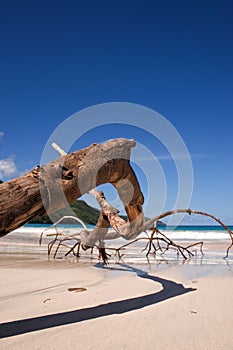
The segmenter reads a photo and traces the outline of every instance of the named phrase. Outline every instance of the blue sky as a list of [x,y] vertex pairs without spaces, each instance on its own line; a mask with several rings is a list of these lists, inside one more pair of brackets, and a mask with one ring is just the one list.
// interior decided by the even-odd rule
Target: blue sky
[[[17,176],[40,162],[44,147],[50,135],[66,118],[84,108],[98,104],[118,101],[134,103],[148,107],[158,112],[170,121],[182,137],[191,155],[194,174],[194,184],[191,208],[208,211],[223,219],[229,224],[233,224],[233,161],[232,142],[233,120],[233,1],[166,1],[57,1],[23,1],[10,0],[0,2],[0,41],[1,45],[0,66],[0,176],[4,180]],[[81,139],[77,145],[81,147],[113,137],[128,136],[144,144],[157,156],[166,178],[167,194],[164,209],[169,209],[174,205],[177,189],[177,176],[174,163],[169,157],[166,149],[154,140],[150,142],[138,130],[121,126],[94,130]],[[138,170],[143,188],[146,192],[146,181]],[[152,216],[154,208],[150,206],[147,210],[148,215]]]

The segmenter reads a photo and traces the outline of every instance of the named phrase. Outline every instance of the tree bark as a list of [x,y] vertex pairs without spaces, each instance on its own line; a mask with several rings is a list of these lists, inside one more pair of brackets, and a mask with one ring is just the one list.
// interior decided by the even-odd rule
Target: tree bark
[[41,167],[37,167],[31,171],[20,177],[0,185],[0,237],[3,236],[26,223],[34,217],[38,215],[43,215],[45,212],[50,213],[61,208],[65,207],[81,196],[97,186],[106,183],[110,183],[115,186],[124,205],[129,221],[133,223],[136,219],[137,225],[142,224],[144,219],[143,215],[142,206],[144,199],[138,181],[129,161],[131,149],[135,146],[135,141],[121,138],[120,139],[110,140],[102,144],[94,144],[84,149],[63,156]]

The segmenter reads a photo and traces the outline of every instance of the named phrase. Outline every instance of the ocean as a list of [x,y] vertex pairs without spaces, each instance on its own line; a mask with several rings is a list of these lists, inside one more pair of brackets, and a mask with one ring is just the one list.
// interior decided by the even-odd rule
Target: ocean
[[[229,239],[229,235],[226,231],[222,226],[206,226],[202,225],[204,226],[176,226],[178,227],[168,226],[163,227],[161,226],[157,228],[166,234],[167,234],[174,239],[191,240],[222,240]],[[232,230],[233,232],[233,226],[229,226],[230,230]]]
[[[225,263],[224,257],[227,249],[231,242],[229,235],[221,226],[180,226],[176,227],[162,226],[158,229],[172,240],[178,244],[187,246],[200,241],[204,241],[204,257],[199,250],[200,246],[194,246],[195,257],[192,260],[196,265],[204,262],[208,264],[220,264]],[[35,224],[27,224],[0,239],[0,258],[9,261],[9,254],[16,259],[23,259],[32,260],[40,259],[44,260],[48,259],[47,254],[48,244],[54,238],[55,230],[51,225]],[[147,264],[146,252],[142,252],[148,241],[142,239],[137,242],[129,246],[123,251],[124,255],[123,260],[125,263],[142,264]],[[171,249],[164,254],[156,253],[156,255],[150,254],[150,261],[156,263],[166,263],[169,261],[173,263],[183,263],[182,255],[177,258],[176,252]],[[62,224],[57,226],[58,230],[65,235],[75,234],[78,238],[80,229],[82,229],[82,225],[66,225]],[[81,250],[81,255],[79,261],[90,262],[98,261],[98,254],[97,249],[92,256],[90,250],[86,251]],[[106,241],[106,248],[117,248],[129,242],[122,238],[117,238],[119,239]],[[56,257],[63,259],[67,248],[61,247]],[[233,263],[233,248],[230,252],[228,262]],[[109,250],[113,262],[116,261],[113,251]],[[39,245],[40,236],[43,231],[43,237],[42,244]],[[57,244],[55,244],[52,251],[51,256],[52,258]],[[95,226],[87,225],[87,229],[91,230]],[[145,233],[138,236],[142,238],[147,236]],[[70,259],[74,258],[74,256],[69,256]],[[233,230],[233,226],[228,227]],[[71,240],[68,244],[73,244]]]
[[[229,239],[229,235],[222,226],[206,226],[178,226],[177,227],[171,226],[158,226],[158,229],[162,232],[166,234],[169,238],[181,240],[224,240]],[[47,224],[27,224],[22,227],[16,230],[15,232],[24,232],[30,234],[40,234],[43,230],[48,229],[49,232],[53,232],[53,229],[50,229],[51,225]],[[61,224],[63,225],[57,225],[58,228],[65,233],[74,233],[83,228],[80,224],[71,225],[67,225]],[[91,230],[95,227],[92,225],[86,225],[87,229]],[[233,231],[233,225],[228,227]]]

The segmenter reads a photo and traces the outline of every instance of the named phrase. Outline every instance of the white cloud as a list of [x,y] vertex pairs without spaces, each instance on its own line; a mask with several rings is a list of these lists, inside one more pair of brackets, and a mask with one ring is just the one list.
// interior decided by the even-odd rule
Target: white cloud
[[0,159],[0,179],[7,177],[5,178],[7,178],[17,174],[18,171],[15,163],[13,158],[11,157],[4,159]]
[[0,133],[0,140],[4,135],[4,134],[1,130]]
[[[141,161],[143,162],[156,160],[160,161],[164,161],[183,160],[187,160],[189,159],[187,155],[177,155],[173,156],[169,154],[163,155],[155,155],[151,153],[149,154],[145,154],[141,152],[139,153],[138,151],[138,154],[134,153],[134,158],[130,157],[134,160],[137,161]],[[198,159],[203,159],[210,158],[214,157],[212,155],[204,154],[190,154],[190,158],[191,160]]]
[[158,154],[154,153],[149,149],[143,145],[139,143],[137,143],[136,147],[132,149],[131,158],[133,160],[136,162],[145,162],[149,161],[150,162],[155,160],[160,161],[172,161],[189,160],[191,157],[191,160],[198,159],[214,158],[214,155],[202,153],[189,153],[187,152],[183,153],[169,154],[171,153],[162,154]]
[[[178,155],[174,156],[174,158],[173,159],[172,155],[171,155],[167,154],[169,155],[161,155],[157,156],[157,159],[160,160],[170,160],[175,159],[182,160],[188,159],[187,155]],[[190,158],[193,159],[201,159],[213,157],[211,155],[203,154],[189,154]]]

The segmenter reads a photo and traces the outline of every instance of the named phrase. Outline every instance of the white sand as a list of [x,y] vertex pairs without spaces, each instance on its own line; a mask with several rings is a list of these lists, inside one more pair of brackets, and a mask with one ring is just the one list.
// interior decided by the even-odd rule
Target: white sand
[[[44,349],[48,350],[71,349],[143,349],[164,350],[171,349],[182,350],[193,349],[224,350],[233,348],[232,328],[233,324],[232,308],[233,300],[233,289],[232,266],[224,265],[179,265],[162,265],[158,268],[154,265],[148,275],[146,264],[138,271],[131,266],[111,265],[107,268],[100,268],[86,264],[78,264],[71,261],[27,261],[7,258],[0,266],[1,283],[0,288],[0,336],[8,336],[0,340],[0,349],[7,350]],[[87,288],[82,292],[71,292],[67,289],[76,287]]]
[[[170,260],[166,262],[153,262],[149,271],[144,254],[140,254],[141,247],[130,248],[124,258],[128,265],[115,265],[113,261],[106,269],[88,257],[81,258],[79,264],[75,259],[59,260],[47,260],[47,246],[38,247],[38,237],[17,235],[12,238],[11,234],[1,239],[0,254],[0,338],[0,350],[12,350],[93,349],[158,350],[173,349],[177,350],[198,349],[224,350],[233,348],[232,330],[233,326],[232,306],[233,302],[233,264],[232,253],[228,265],[223,258],[228,242],[212,241],[204,244],[205,258],[195,258],[187,264]],[[69,288],[86,288],[83,292],[68,291]],[[136,261],[142,265],[135,265]]]

